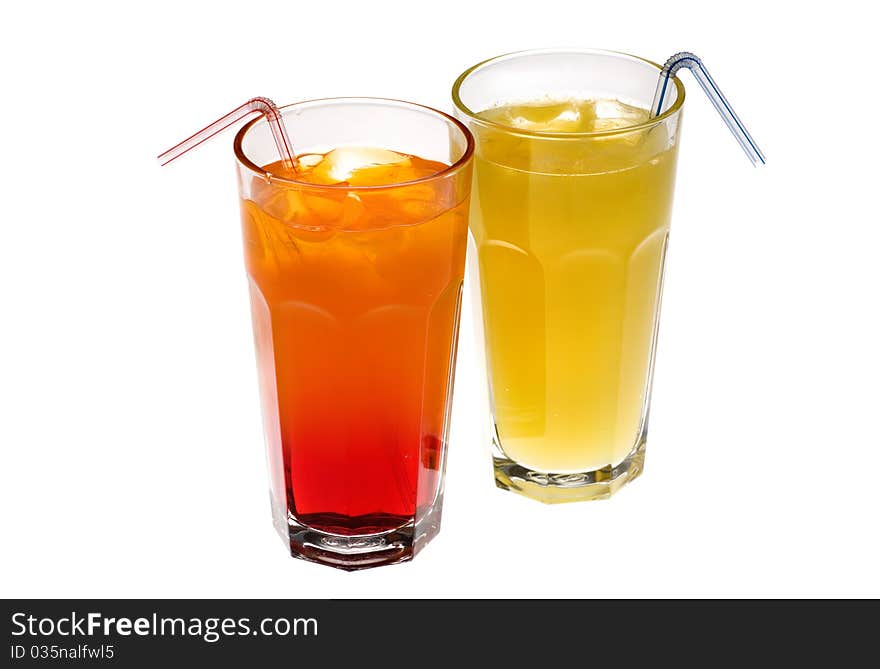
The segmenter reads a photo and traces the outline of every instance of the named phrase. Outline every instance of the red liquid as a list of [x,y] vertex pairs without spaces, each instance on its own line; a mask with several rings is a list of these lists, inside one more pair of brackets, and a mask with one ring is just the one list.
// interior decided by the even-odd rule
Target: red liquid
[[[304,190],[253,180],[250,197],[242,202],[244,237],[271,471],[273,503],[282,523],[290,513],[300,525],[341,535],[368,534],[404,526],[433,504],[441,474],[466,241],[466,203],[455,203],[449,183],[404,186],[352,196],[344,189]],[[408,164],[394,166],[394,181],[435,173],[444,166],[410,156]],[[381,182],[382,174],[359,175]],[[275,174],[282,170],[278,164],[265,168]],[[308,171],[296,178],[308,180]]]

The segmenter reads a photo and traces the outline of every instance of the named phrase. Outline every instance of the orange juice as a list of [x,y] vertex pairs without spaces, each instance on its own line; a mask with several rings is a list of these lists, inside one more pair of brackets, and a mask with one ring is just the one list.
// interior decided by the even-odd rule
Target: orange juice
[[[649,119],[648,111],[610,99],[563,99],[501,106],[480,112],[477,117],[499,124],[473,127],[478,141],[471,227],[478,252],[488,370],[497,444],[504,456],[530,470],[563,475],[613,469],[637,447],[643,434],[663,263],[667,242],[675,168],[675,151],[663,125],[626,132]],[[569,142],[565,136],[611,131],[610,135]],[[527,133],[555,133],[558,137],[534,136]]]

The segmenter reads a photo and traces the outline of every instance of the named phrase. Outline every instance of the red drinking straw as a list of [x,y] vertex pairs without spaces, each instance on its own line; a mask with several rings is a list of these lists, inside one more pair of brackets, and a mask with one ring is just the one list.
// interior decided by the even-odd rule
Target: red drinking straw
[[281,113],[274,103],[270,99],[263,97],[256,97],[246,102],[232,111],[158,156],[159,163],[164,166],[215,135],[253,113],[259,112],[266,118],[284,166],[295,171],[297,167],[297,163],[294,151],[283,122]]

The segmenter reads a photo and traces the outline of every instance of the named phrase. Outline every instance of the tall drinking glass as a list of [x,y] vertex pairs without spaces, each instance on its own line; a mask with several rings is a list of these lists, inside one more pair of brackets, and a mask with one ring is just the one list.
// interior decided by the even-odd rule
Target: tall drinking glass
[[650,107],[661,67],[651,62],[625,54],[588,50],[541,50],[504,55],[474,66],[457,78],[452,93],[457,115],[472,131],[476,139],[475,176],[471,219],[473,275],[478,276],[477,300],[483,317],[477,319],[484,338],[495,479],[498,485],[546,503],[607,498],[642,472],[664,262],[667,246],[684,88],[676,78],[661,115],[650,119]]
[[282,168],[268,123],[262,118],[245,125],[235,138],[246,264],[248,274],[270,476],[270,492],[274,522],[294,556],[348,570],[408,560],[439,531],[446,448],[466,245],[468,204],[471,185],[472,139],[460,122],[432,109],[398,101],[354,98],[304,102],[281,108],[283,119],[299,153],[300,174]]

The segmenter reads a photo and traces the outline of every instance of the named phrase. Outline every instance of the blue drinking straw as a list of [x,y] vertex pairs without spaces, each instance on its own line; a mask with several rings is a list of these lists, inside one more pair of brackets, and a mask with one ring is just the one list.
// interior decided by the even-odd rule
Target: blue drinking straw
[[664,65],[658,82],[652,106],[652,117],[659,116],[662,110],[665,94],[670,80],[682,68],[689,69],[708,97],[753,165],[757,166],[766,164],[764,156],[751,136],[699,58],[691,52],[680,52],[669,58]]

